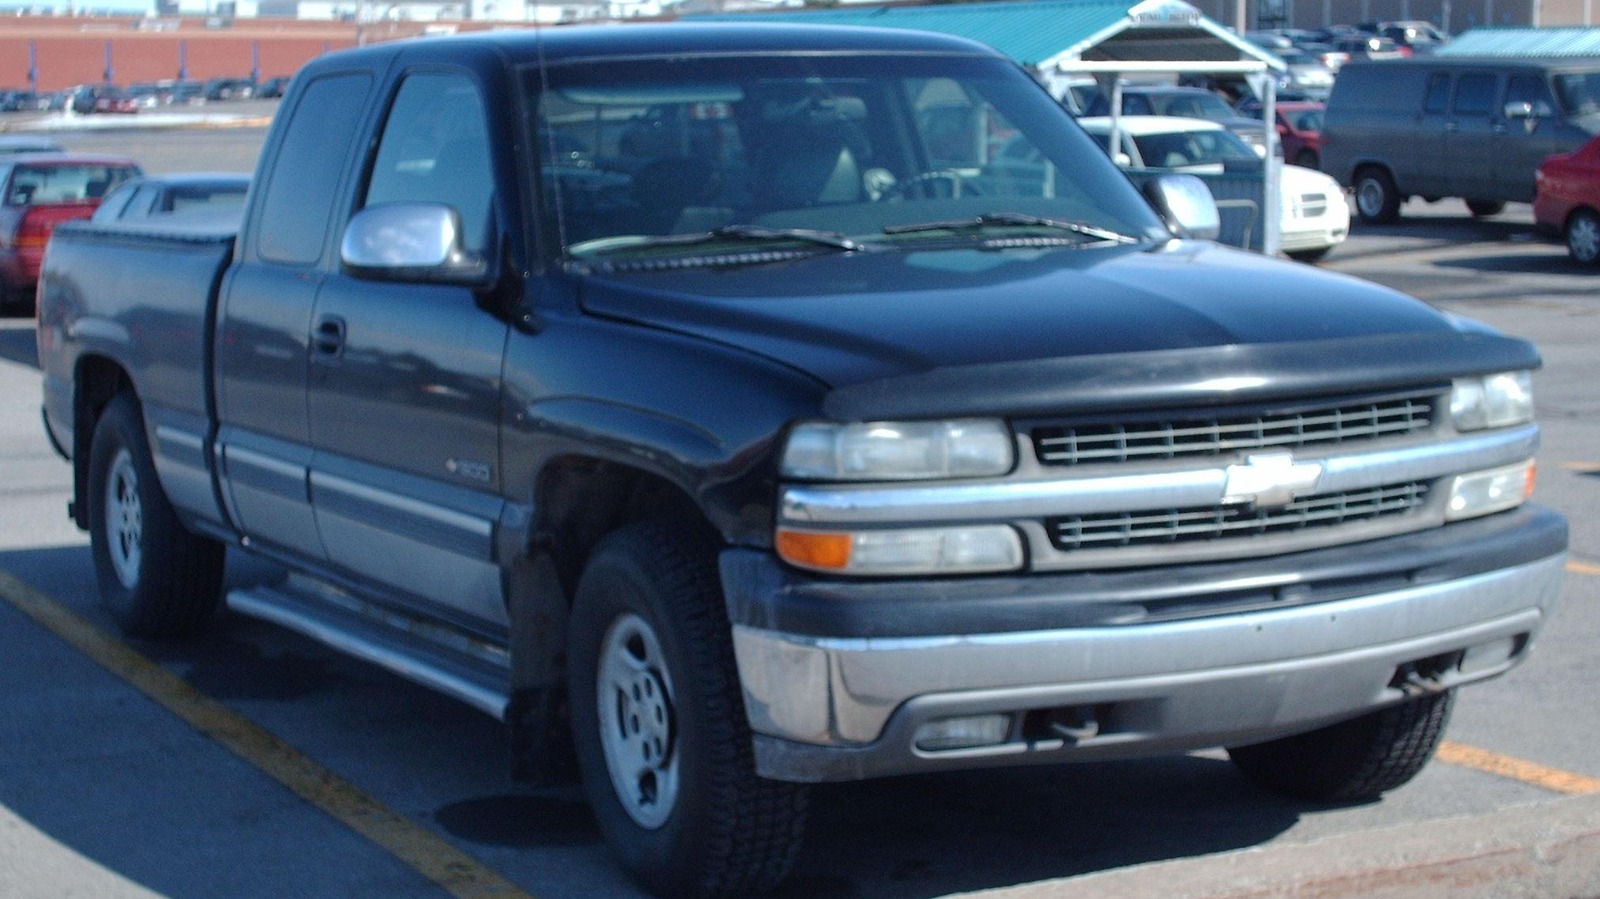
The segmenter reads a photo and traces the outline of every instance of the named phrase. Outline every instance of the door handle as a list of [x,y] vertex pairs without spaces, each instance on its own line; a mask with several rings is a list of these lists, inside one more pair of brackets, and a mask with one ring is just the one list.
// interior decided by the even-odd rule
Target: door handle
[[346,336],[346,323],[341,317],[329,315],[320,318],[315,327],[313,337],[313,349],[318,356],[337,357],[343,352]]

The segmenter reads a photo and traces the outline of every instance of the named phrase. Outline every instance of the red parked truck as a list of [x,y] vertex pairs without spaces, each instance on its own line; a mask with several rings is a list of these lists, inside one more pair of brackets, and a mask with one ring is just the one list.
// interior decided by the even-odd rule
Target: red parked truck
[[59,222],[90,217],[111,189],[142,172],[133,160],[125,157],[66,153],[18,153],[0,160],[0,308],[32,306],[42,258],[51,233]]

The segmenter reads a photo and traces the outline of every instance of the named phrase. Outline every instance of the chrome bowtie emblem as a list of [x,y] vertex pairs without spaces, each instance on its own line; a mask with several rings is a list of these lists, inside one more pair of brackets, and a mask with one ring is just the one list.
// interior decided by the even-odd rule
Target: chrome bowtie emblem
[[1249,455],[1245,463],[1229,466],[1226,470],[1226,480],[1223,504],[1251,504],[1257,507],[1281,507],[1287,505],[1298,495],[1315,489],[1324,468],[1320,463],[1304,462],[1296,463],[1288,452]]

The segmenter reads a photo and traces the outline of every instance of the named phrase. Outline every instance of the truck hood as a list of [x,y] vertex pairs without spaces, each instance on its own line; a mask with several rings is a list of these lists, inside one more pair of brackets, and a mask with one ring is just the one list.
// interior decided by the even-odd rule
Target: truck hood
[[1162,358],[1196,359],[1195,349],[1240,364],[1240,347],[1295,345],[1299,349],[1278,354],[1292,360],[1308,341],[1329,346],[1336,358],[1350,345],[1373,345],[1373,335],[1396,335],[1393,340],[1458,343],[1463,336],[1455,321],[1409,297],[1353,278],[1201,242],[1174,242],[1161,249],[948,250],[827,255],[764,265],[589,276],[581,291],[586,312],[697,336],[746,349],[808,373],[837,391],[932,373],[985,368],[1001,371],[1046,361],[1085,360],[1113,356],[1157,362]]

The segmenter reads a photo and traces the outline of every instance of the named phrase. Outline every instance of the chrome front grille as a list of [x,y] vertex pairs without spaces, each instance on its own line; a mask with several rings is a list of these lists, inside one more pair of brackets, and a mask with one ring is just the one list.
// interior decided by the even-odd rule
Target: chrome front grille
[[1032,426],[1031,435],[1039,461],[1046,465],[1075,465],[1200,457],[1249,451],[1350,443],[1418,433],[1432,427],[1436,396],[1432,391],[1277,410],[1239,410],[1204,416],[1186,414],[1145,421],[1077,421],[1069,423],[1044,422]]
[[1402,516],[1424,505],[1429,485],[1415,482],[1348,492],[1304,497],[1279,508],[1258,509],[1246,506],[1225,506],[1140,512],[1066,516],[1046,519],[1046,528],[1056,549],[1066,551],[1175,544],[1301,531],[1362,521]]

